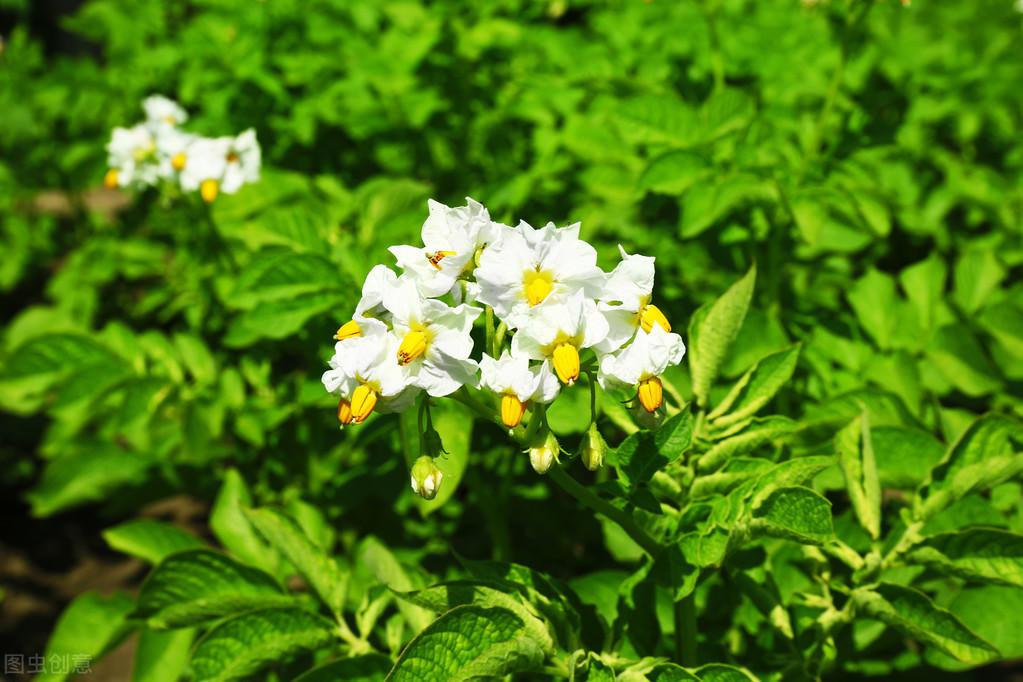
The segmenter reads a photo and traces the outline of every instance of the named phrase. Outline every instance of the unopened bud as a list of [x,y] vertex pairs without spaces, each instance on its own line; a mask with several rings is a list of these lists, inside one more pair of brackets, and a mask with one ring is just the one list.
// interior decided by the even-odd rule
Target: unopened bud
[[534,470],[539,474],[545,474],[550,468],[557,457],[560,447],[555,435],[549,431],[546,434],[539,437],[537,443],[529,449],[530,462]]
[[607,449],[607,444],[597,428],[596,423],[592,423],[583,438],[580,448],[580,458],[585,467],[591,471],[595,471],[602,466]]
[[433,500],[437,493],[444,475],[436,465],[432,457],[424,455],[417,459],[411,470],[411,488],[418,495],[427,500]]

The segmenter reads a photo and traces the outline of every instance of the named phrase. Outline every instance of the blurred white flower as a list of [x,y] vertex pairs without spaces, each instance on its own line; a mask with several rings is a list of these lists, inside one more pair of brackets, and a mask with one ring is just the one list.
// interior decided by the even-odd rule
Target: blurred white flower
[[180,176],[181,188],[188,192],[199,190],[202,197],[207,203],[211,202],[221,193],[234,194],[243,184],[258,181],[261,161],[261,153],[254,131],[250,129],[235,137],[203,138],[196,139],[189,145]]
[[161,95],[155,95],[146,98],[143,103],[147,123],[161,125],[178,126],[186,122],[188,117],[187,112],[174,101]]
[[579,223],[558,230],[552,222],[540,229],[535,229],[522,221],[517,228],[504,228],[499,231],[497,241],[484,250],[474,274],[480,286],[479,301],[493,307],[496,315],[512,329],[523,325],[533,309],[561,302],[574,293],[579,292],[592,299],[600,296],[607,275],[596,265],[597,255],[592,246],[578,238]]
[[647,412],[655,412],[663,403],[663,392],[660,377],[669,366],[680,364],[685,352],[685,344],[678,334],[666,332],[660,325],[654,325],[649,333],[639,329],[633,342],[617,353],[603,356],[599,365],[598,380],[602,387],[607,388],[611,385],[620,385],[636,389],[640,403]]
[[159,167],[157,156],[156,138],[151,130],[144,123],[128,128],[118,127],[113,130],[111,140],[107,147],[109,168],[103,182],[108,188],[121,187],[142,187],[154,184],[159,180]]

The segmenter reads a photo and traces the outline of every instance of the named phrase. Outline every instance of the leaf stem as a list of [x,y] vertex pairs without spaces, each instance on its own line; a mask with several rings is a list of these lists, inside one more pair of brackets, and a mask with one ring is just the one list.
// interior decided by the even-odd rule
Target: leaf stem
[[656,557],[664,547],[638,525],[630,514],[601,498],[584,486],[579,483],[562,468],[556,464],[546,474],[561,488],[585,506],[617,523],[644,551],[652,557]]

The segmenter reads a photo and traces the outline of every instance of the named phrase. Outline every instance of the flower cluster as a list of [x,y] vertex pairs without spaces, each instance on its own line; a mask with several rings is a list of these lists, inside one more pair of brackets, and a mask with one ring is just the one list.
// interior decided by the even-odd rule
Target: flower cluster
[[249,129],[236,136],[208,138],[185,131],[179,127],[187,120],[187,112],[175,102],[162,96],[151,96],[143,101],[146,120],[129,128],[115,128],[107,148],[109,168],[103,182],[108,188],[125,187],[138,189],[156,185],[163,181],[179,185],[184,192],[199,191],[204,201],[211,202],[221,193],[234,194],[245,184],[259,181],[261,152],[254,130]]
[[[515,429],[532,409],[543,422],[544,408],[584,373],[607,389],[626,389],[646,413],[656,413],[663,405],[661,374],[684,357],[685,344],[653,301],[654,258],[620,251],[621,260],[609,274],[597,266],[597,251],[579,236],[579,223],[559,228],[552,223],[537,229],[521,221],[515,228],[493,221],[484,206],[468,198],[467,206],[452,208],[430,200],[429,215],[422,228],[422,246],[405,245],[390,247],[402,274],[380,264],[367,275],[353,317],[338,329],[334,354],[322,379],[327,390],[339,397],[338,418],[342,425],[362,423],[372,412],[401,412],[424,393],[432,397],[446,397],[464,387],[486,391],[495,397],[495,415],[508,429]],[[530,449],[534,467],[543,472],[559,452],[550,430],[529,429],[535,438]],[[426,497],[432,497],[441,479],[421,461],[413,472],[412,488]],[[474,359],[473,328],[479,320],[486,328],[484,350]],[[584,458],[591,468],[599,467],[600,457],[592,453]]]

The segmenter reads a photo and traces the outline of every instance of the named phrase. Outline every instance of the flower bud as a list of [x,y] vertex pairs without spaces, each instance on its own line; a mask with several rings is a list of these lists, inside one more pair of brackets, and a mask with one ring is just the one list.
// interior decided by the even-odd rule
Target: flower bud
[[540,436],[535,444],[529,450],[530,462],[535,471],[539,474],[545,474],[557,458],[560,447],[556,438],[552,432],[548,431],[545,435]]
[[607,449],[607,444],[597,428],[596,423],[592,423],[583,438],[580,448],[580,457],[585,467],[591,471],[595,471],[602,466]]
[[417,459],[411,470],[411,488],[419,496],[427,500],[434,499],[442,481],[443,473],[436,465],[432,457],[424,455]]

